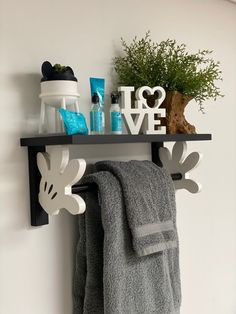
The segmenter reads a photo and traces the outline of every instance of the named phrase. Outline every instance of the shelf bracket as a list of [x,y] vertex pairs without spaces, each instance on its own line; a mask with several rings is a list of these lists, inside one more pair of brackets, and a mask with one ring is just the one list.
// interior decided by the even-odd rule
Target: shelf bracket
[[28,149],[29,184],[30,192],[30,201],[31,223],[32,226],[40,226],[48,224],[49,222],[48,214],[55,215],[59,213],[60,209],[65,208],[72,214],[79,214],[85,212],[85,202],[78,194],[72,194],[72,185],[78,182],[85,172],[86,167],[86,163],[84,159],[74,159],[69,162],[69,150],[68,146],[54,147],[49,155],[46,151],[45,146],[29,146]]
[[[82,159],[74,159],[69,162],[69,148],[63,145],[52,148],[49,155],[46,151],[45,146],[28,146],[29,183],[30,189],[30,199],[31,221],[31,226],[41,226],[49,223],[48,214],[53,215],[58,214],[61,208],[65,208],[72,214],[79,214],[84,212],[86,206],[84,200],[77,194],[72,194],[72,186],[79,181],[84,174],[86,167],[86,162]],[[186,189],[192,193],[198,193],[201,189],[201,185],[193,180],[189,178],[189,171],[197,167],[202,157],[201,153],[195,152],[191,153],[185,159],[187,144],[184,142],[177,142],[173,145],[172,154],[167,148],[163,147],[163,142],[151,142],[151,149],[152,161],[159,166],[164,166],[172,176],[176,190],[181,189]]]
[[162,166],[162,163],[159,157],[159,151],[162,146],[163,148],[163,142],[151,142],[151,152],[152,162],[159,166]]
[[185,189],[192,193],[196,193],[200,192],[202,187],[201,184],[190,178],[189,172],[194,169],[198,166],[201,160],[203,155],[198,152],[193,152],[187,155],[187,142],[176,142],[173,147],[173,148],[171,153],[168,148],[164,147],[160,147],[158,157],[160,161],[170,174],[175,173],[179,173],[182,177],[178,180],[174,180],[174,185],[176,190]]
[[61,146],[53,148],[50,153],[44,152],[37,153],[37,163],[41,176],[38,199],[40,204],[49,215],[57,215],[61,209],[65,209],[74,215],[80,214],[84,212],[86,207],[84,200],[77,194],[72,194],[72,186],[80,180],[85,173],[86,163],[84,159],[73,159],[69,161],[69,148],[66,146]]
[[41,177],[37,164],[37,155],[40,151],[40,153],[44,153],[45,151],[45,146],[28,146],[28,164],[29,178],[30,200],[31,225],[34,226],[39,226],[44,225],[49,223],[48,215],[44,210],[40,204],[38,200],[39,188]]

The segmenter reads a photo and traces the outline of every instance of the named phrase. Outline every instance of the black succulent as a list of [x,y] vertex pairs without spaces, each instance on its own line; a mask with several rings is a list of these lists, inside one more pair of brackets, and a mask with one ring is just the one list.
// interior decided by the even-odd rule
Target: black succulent
[[58,80],[64,80],[77,81],[77,79],[74,75],[74,73],[71,67],[67,66],[63,66],[59,64],[55,64],[53,67],[52,64],[48,61],[44,61],[46,62],[43,62],[41,69],[43,77],[42,76],[41,82],[47,81]]

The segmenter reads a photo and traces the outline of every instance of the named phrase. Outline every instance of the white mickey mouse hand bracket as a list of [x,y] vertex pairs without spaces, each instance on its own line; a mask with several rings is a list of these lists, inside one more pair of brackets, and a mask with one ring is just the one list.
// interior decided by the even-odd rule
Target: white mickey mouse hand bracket
[[86,163],[84,159],[74,159],[69,162],[69,148],[61,146],[63,147],[53,148],[50,154],[46,153],[37,153],[37,164],[42,177],[40,182],[39,193],[39,203],[46,212],[51,215],[55,215],[59,213],[60,209],[64,208],[74,215],[84,213],[86,206],[84,200],[78,195],[72,193],[72,185],[79,181],[84,174],[86,167]]
[[[146,125],[145,130],[144,130],[146,134],[166,134],[166,126],[160,126],[160,120],[155,119],[156,116],[161,117],[165,117],[166,111],[165,109],[161,109],[159,108],[166,96],[166,92],[162,87],[156,86],[152,88],[148,86],[143,86],[137,89],[135,93],[136,100],[135,103],[135,108],[132,108],[131,97],[131,93],[135,91],[133,86],[121,86],[117,89],[121,92],[122,98],[122,113],[127,126],[131,134],[138,134],[144,121]],[[155,100],[155,104],[152,108],[148,106],[147,101],[144,97],[144,91],[149,95],[153,95],[157,92],[157,99]],[[157,129],[154,127],[157,126]]]
[[170,151],[166,148],[162,146],[159,150],[159,156],[163,166],[167,169],[170,174],[179,173],[182,175],[182,179],[174,181],[175,188],[176,190],[181,189],[185,189],[192,193],[198,193],[201,189],[201,185],[197,182],[189,178],[189,171],[190,171],[198,166],[202,158],[202,154],[197,152],[193,152],[185,158],[186,154],[187,146],[186,142],[176,142],[173,147],[171,155]]

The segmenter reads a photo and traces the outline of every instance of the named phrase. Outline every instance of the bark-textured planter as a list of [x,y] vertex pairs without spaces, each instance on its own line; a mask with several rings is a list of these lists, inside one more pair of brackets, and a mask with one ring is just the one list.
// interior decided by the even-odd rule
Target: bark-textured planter
[[185,134],[196,134],[196,127],[187,122],[186,117],[185,119],[184,112],[185,108],[189,102],[192,98],[184,96],[184,95],[177,91],[166,92],[166,97],[161,107],[166,109],[166,117],[164,120],[164,125],[166,125],[166,127],[167,133],[172,134],[184,133]]

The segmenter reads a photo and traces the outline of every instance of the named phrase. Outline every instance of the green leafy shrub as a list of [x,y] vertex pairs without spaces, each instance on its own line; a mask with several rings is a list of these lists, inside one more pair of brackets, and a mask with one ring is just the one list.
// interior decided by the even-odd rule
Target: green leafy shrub
[[167,91],[177,91],[197,101],[202,109],[202,103],[206,100],[212,98],[215,100],[218,96],[222,96],[219,88],[215,85],[215,81],[222,80],[220,68],[219,67],[220,63],[215,61],[209,57],[213,51],[205,50],[200,50],[194,54],[187,53],[185,44],[177,44],[175,40],[168,39],[159,43],[153,42],[150,38],[150,32],[147,32],[144,38],[138,40],[136,36],[128,46],[125,40],[121,38],[124,55],[114,58],[114,66],[119,78],[119,84],[129,86],[135,86],[135,88],[146,85],[152,87],[157,86],[161,86]]

